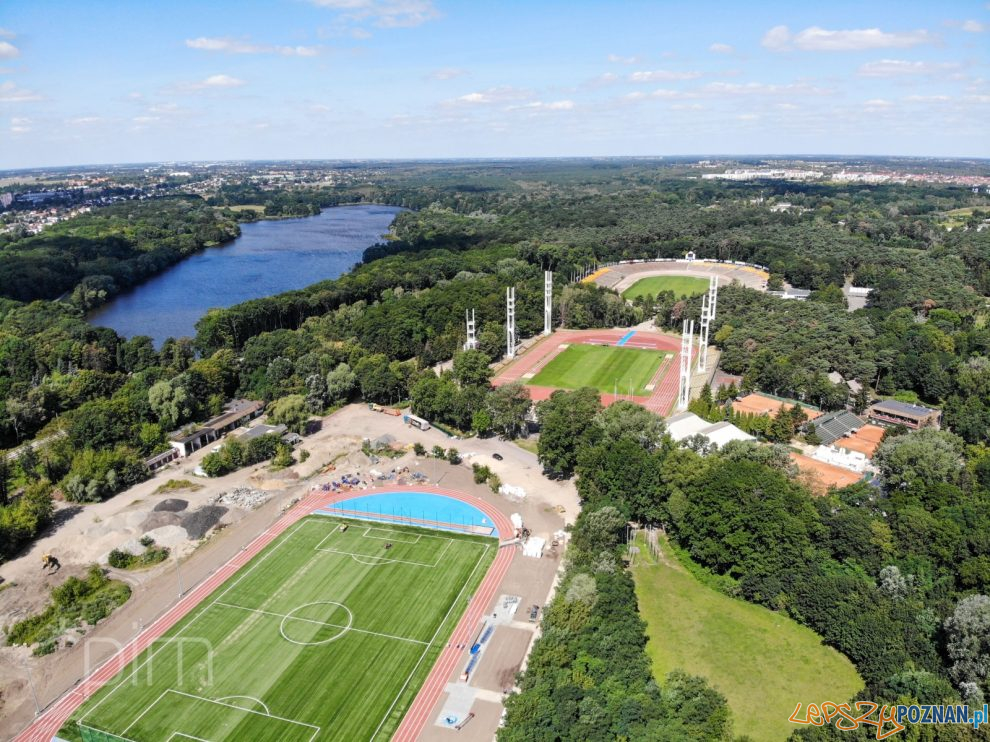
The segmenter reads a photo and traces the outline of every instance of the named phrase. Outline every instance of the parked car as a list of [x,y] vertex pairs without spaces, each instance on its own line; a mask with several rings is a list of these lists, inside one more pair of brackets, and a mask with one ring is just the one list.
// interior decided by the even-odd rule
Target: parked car
[[500,454],[499,453],[495,453],[492,455],[493,459],[494,459],[498,461],[502,461],[504,457]]
[[529,621],[532,622],[536,622],[539,612],[541,606],[535,604],[530,608]]

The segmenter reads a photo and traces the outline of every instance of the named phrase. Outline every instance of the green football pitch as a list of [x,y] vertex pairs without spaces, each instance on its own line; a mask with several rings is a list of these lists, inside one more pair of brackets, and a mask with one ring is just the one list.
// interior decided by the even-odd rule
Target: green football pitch
[[672,291],[677,298],[684,298],[703,294],[709,289],[709,279],[705,278],[686,276],[654,276],[641,279],[623,292],[622,296],[627,299],[634,299],[641,296],[650,295],[655,296],[664,291]]
[[387,740],[397,727],[494,558],[498,543],[491,538],[311,515],[290,528],[227,581],[77,710],[59,733],[66,740],[132,740],[140,742],[247,740],[254,742],[309,742],[313,740]]
[[662,361],[669,354],[661,351],[611,346],[587,345],[571,345],[553,359],[528,382],[533,385],[569,389],[576,389],[589,386],[607,393],[631,394],[637,396],[646,396],[650,393],[646,388],[659,368]]

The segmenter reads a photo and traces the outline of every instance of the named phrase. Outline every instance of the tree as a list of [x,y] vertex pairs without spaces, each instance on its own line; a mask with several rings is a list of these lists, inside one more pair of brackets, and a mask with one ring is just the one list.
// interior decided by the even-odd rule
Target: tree
[[951,617],[947,618],[944,626],[946,633],[946,651],[952,663],[949,672],[953,680],[960,688],[967,683],[976,685],[984,698],[990,690],[988,683],[990,676],[990,597],[983,595],[972,595],[960,601]]
[[614,443],[624,438],[632,439],[649,451],[659,449],[667,428],[659,416],[632,402],[620,400],[600,411],[594,418],[595,425],[601,430],[603,441]]
[[11,467],[6,452],[0,450],[0,506],[5,506],[9,503],[10,491],[10,483],[12,476]]
[[192,418],[194,413],[194,403],[186,389],[175,380],[168,381],[164,380],[154,384],[148,391],[148,403],[164,429],[171,430]]
[[601,436],[601,429],[594,423],[595,416],[602,410],[598,390],[587,387],[573,392],[555,391],[550,398],[537,404],[537,414],[541,427],[538,445],[538,458],[545,471],[552,476],[569,476],[573,473],[579,449],[585,445],[593,444]]
[[299,394],[292,394],[277,400],[270,405],[268,413],[268,421],[274,424],[284,424],[288,428],[298,433],[304,432],[306,424],[310,417],[305,398]]
[[329,399],[334,402],[338,402],[347,400],[353,392],[357,383],[357,377],[348,364],[344,363],[340,363],[337,367],[328,373],[326,379],[326,389]]
[[487,355],[480,350],[467,350],[455,355],[453,361],[453,374],[456,381],[461,387],[478,386],[487,387],[492,374]]
[[929,489],[942,482],[956,483],[963,468],[963,441],[950,433],[929,428],[925,428],[890,439],[884,439],[873,457],[885,489],[889,491],[908,487],[915,484]]
[[314,413],[318,413],[322,412],[327,403],[329,397],[328,393],[326,377],[318,373],[314,373],[307,376],[305,382],[307,393],[306,392],[305,402],[307,409]]
[[[507,439],[517,437],[526,431],[526,418],[532,404],[528,391],[521,382],[514,382],[494,388],[487,396],[488,429]],[[483,418],[473,422],[483,424],[487,422]]]

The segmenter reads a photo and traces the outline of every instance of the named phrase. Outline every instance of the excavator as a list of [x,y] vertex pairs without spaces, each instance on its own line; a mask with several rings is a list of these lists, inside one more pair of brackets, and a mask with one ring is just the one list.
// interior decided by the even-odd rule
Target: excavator
[[50,554],[44,554],[42,558],[42,565],[43,570],[48,570],[49,575],[53,574],[59,570],[61,566],[59,560]]

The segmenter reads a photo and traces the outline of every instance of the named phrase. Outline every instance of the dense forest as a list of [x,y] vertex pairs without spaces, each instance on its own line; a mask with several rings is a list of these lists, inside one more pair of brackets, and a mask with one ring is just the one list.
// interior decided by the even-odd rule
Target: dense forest
[[[648,318],[673,329],[699,308],[667,295],[626,302],[613,292],[564,279],[598,261],[684,255],[753,261],[769,266],[773,280],[813,289],[809,302],[789,302],[735,285],[721,288],[714,337],[725,370],[743,376],[743,387],[785,395],[828,409],[859,405],[878,395],[940,406],[945,430],[889,435],[878,452],[879,480],[813,498],[779,446],[732,445],[704,456],[672,444],[657,417],[621,404],[603,412],[593,391],[562,393],[539,405],[541,462],[550,477],[574,476],[586,509],[574,529],[567,568],[517,697],[510,699],[504,739],[727,738],[732,726],[723,699],[702,681],[681,673],[656,683],[650,676],[631,578],[623,567],[618,539],[627,520],[661,526],[691,561],[727,593],[781,611],[812,628],[856,663],[872,700],[969,701],[990,698],[990,536],[990,312],[990,230],[944,228],[944,213],[960,207],[987,208],[987,197],[950,187],[716,183],[642,164],[561,162],[399,167],[358,191],[270,196],[272,215],[358,198],[415,208],[396,217],[389,240],[366,251],[363,265],[333,281],[207,313],[198,323],[196,338],[172,339],[156,350],[148,338],[124,338],[86,323],[81,311],[182,256],[237,233],[231,205],[260,202],[251,187],[225,189],[211,204],[192,198],[150,201],[103,209],[0,249],[0,448],[18,449],[0,457],[0,559],[14,555],[51,517],[53,496],[81,502],[105,499],[147,476],[142,460],[166,447],[167,433],[214,413],[234,394],[266,400],[289,424],[355,399],[386,403],[408,400],[416,411],[466,434],[518,436],[529,404],[521,387],[491,388],[489,365],[503,353],[504,288],[517,286],[519,334],[534,335],[542,326],[542,270],[556,270],[554,317],[571,327],[627,326]],[[840,287],[847,282],[874,287],[867,308],[848,312]],[[481,349],[461,354],[464,309],[477,310]],[[600,636],[605,626],[623,635],[619,647]],[[851,397],[846,380],[864,385],[860,398]],[[453,368],[438,374],[431,368],[453,357]]]
[[239,234],[238,226],[196,197],[177,197],[125,202],[99,209],[47,228],[39,234],[25,237],[0,245],[0,297],[24,301],[56,298],[71,291],[70,301],[85,310],[97,306],[117,293],[135,285],[199,250],[229,241]]

